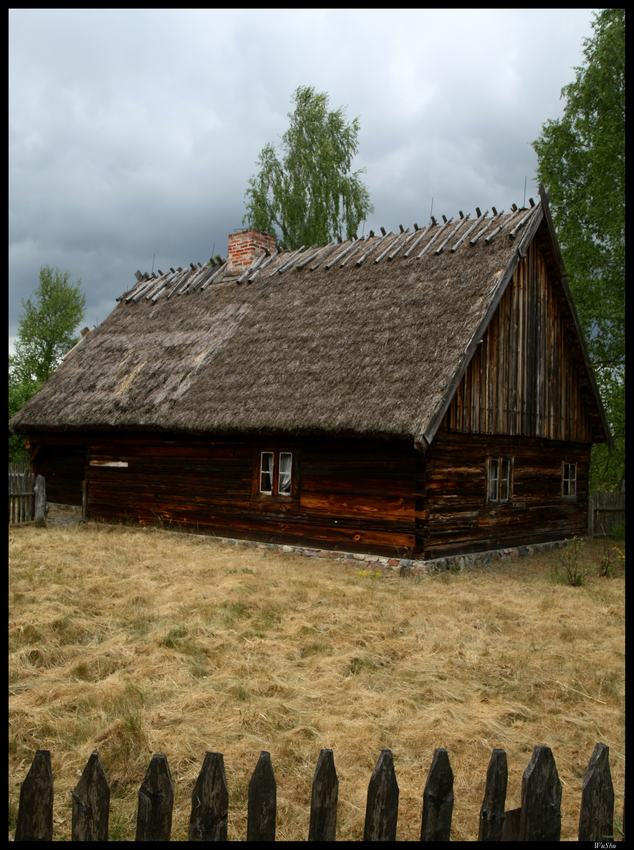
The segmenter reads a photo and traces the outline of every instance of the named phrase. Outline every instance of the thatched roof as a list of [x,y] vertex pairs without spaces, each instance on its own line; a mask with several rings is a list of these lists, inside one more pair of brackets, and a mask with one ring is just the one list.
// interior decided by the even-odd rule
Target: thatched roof
[[470,355],[526,244],[544,218],[541,203],[530,208],[437,223],[428,227],[260,257],[247,271],[232,274],[228,265],[192,267],[138,280],[103,323],[82,340],[36,396],[10,422],[15,431],[113,429],[227,434],[254,431],[294,434],[333,433],[411,438],[423,448],[433,436],[430,428]]

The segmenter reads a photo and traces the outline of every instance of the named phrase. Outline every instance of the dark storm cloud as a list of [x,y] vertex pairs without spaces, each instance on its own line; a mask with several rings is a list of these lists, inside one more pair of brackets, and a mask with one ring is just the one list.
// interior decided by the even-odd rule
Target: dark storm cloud
[[360,149],[356,167],[363,167],[375,209],[365,228],[426,222],[433,196],[435,214],[522,203],[525,175],[528,179],[527,195],[535,194],[535,157],[530,144],[539,134],[542,122],[561,114],[560,88],[574,77],[573,66],[581,63],[582,38],[591,35],[591,10],[459,11],[168,11],[14,11],[10,12],[10,337],[16,332],[21,300],[34,292],[41,265],[53,265],[82,280],[88,303],[86,322],[96,324],[111,311],[116,296],[133,283],[135,269],[166,268],[226,252],[226,233],[242,225],[244,191],[263,144],[278,141],[286,128],[291,94],[298,85],[309,84],[329,93],[331,107],[345,106],[347,118],[361,118]]

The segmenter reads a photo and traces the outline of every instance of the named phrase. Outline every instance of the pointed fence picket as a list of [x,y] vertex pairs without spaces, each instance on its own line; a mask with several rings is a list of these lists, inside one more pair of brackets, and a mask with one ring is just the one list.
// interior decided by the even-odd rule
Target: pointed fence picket
[[[505,750],[494,749],[488,767],[479,824],[479,841],[559,841],[561,829],[561,784],[552,752],[548,746],[536,746],[522,778],[522,807],[505,811],[508,772]],[[193,790],[189,832],[189,841],[226,841],[229,797],[222,753],[207,752]],[[609,748],[598,742],[583,777],[578,840],[601,842],[613,841],[614,794],[609,764]],[[15,841],[50,841],[53,837],[53,775],[49,750],[38,750],[21,787],[15,835]],[[170,841],[171,834],[174,790],[166,755],[153,755],[138,793],[136,841]],[[107,841],[110,798],[108,782],[97,752],[93,752],[72,795],[72,841]],[[364,841],[394,841],[397,837],[399,791],[392,752],[384,748],[371,775],[368,788],[364,832]],[[422,841],[450,841],[453,804],[453,774],[446,748],[435,749],[424,789],[420,832]],[[274,841],[276,829],[276,783],[270,753],[263,751],[252,775],[248,792],[247,841]],[[338,782],[332,750],[324,749],[320,752],[313,779],[308,839],[315,841],[336,840]]]

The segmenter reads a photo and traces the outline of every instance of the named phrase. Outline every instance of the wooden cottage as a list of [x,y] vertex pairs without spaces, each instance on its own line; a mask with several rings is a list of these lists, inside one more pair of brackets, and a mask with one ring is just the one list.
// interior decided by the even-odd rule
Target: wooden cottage
[[571,299],[546,196],[541,188],[539,201],[527,208],[479,213],[408,230],[278,253],[273,237],[247,230],[230,235],[227,261],[138,277],[106,320],[77,345],[37,395],[11,420],[13,431],[27,435],[34,469],[46,476],[50,500],[85,505],[87,519],[166,524],[218,535],[424,559],[586,534],[590,445],[609,439],[609,431]]

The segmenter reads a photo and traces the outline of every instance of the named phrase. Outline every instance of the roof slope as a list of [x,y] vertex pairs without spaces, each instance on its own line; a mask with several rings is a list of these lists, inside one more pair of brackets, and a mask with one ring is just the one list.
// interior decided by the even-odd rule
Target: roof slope
[[433,435],[429,428],[447,402],[448,389],[454,385],[513,271],[522,249],[543,219],[541,203],[528,209],[451,221],[426,228],[263,257],[239,276],[228,274],[227,268],[198,267],[141,280],[121,298],[110,316],[78,345],[35,397],[10,422],[15,431],[111,429],[231,433],[253,431],[301,434],[330,432],[411,438],[424,446]]

